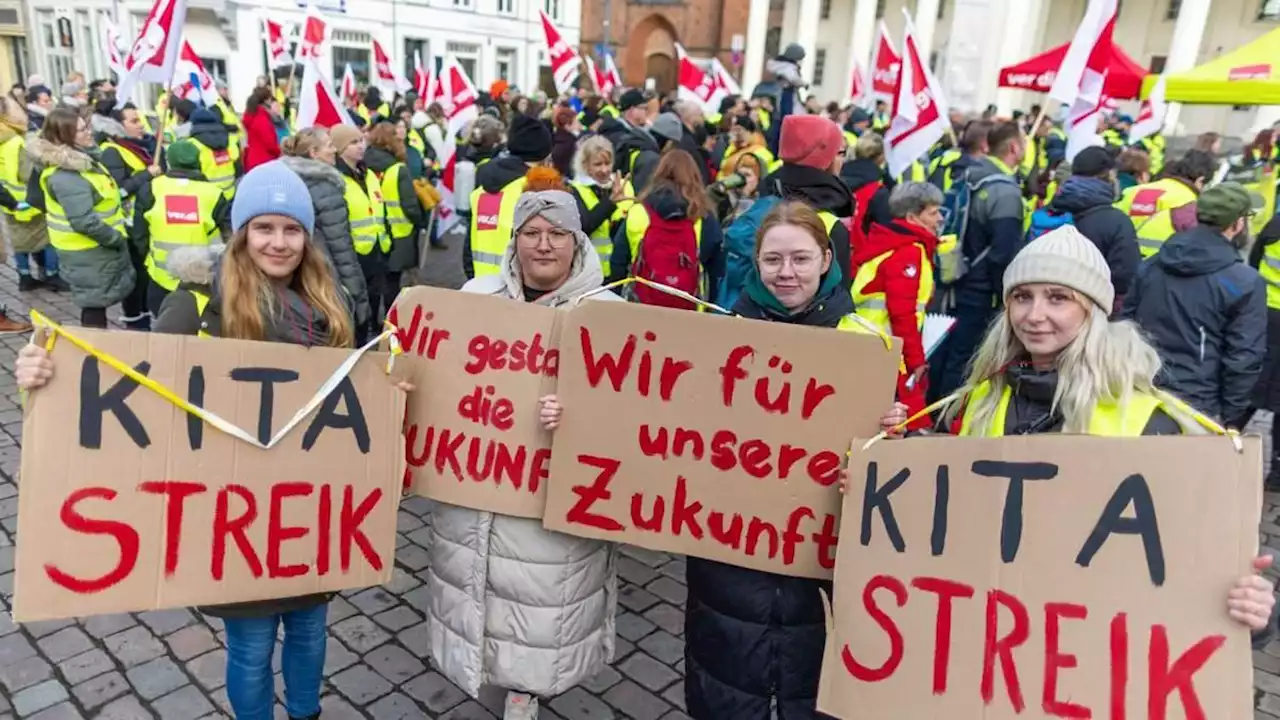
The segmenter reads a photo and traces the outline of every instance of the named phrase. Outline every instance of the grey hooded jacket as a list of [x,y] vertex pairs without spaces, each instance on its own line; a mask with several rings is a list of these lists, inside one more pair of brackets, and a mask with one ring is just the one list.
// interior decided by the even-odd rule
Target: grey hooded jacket
[[352,240],[348,209],[345,199],[345,184],[336,167],[309,158],[286,156],[281,158],[286,165],[302,178],[308,187],[315,211],[315,227],[312,239],[325,253],[335,270],[341,285],[348,293],[355,308],[356,327],[361,327],[368,323],[372,315],[366,283]]

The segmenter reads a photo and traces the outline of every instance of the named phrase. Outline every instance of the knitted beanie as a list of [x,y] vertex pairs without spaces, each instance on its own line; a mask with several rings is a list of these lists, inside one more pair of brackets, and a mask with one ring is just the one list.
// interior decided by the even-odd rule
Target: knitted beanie
[[541,162],[550,156],[552,149],[552,137],[550,129],[541,120],[521,114],[516,114],[508,131],[508,138],[507,147],[510,154],[527,162]]
[[303,180],[281,161],[273,161],[254,168],[239,181],[231,209],[232,229],[237,232],[255,217],[263,215],[281,215],[293,218],[300,223],[310,236],[314,230],[314,209],[309,191]]
[[337,153],[341,154],[352,144],[359,141],[364,135],[359,129],[345,124],[340,124],[331,127],[329,132],[331,141],[334,146]]
[[1109,266],[1098,248],[1072,225],[1064,225],[1039,237],[1024,247],[1006,268],[1003,279],[1005,297],[1017,286],[1033,283],[1057,284],[1073,289],[1090,298],[1107,313],[1111,312],[1115,297]]
[[783,162],[810,167],[819,170],[826,171],[832,164],[845,145],[843,134],[839,126],[828,118],[817,115],[788,115],[783,120],[779,144],[779,157]]

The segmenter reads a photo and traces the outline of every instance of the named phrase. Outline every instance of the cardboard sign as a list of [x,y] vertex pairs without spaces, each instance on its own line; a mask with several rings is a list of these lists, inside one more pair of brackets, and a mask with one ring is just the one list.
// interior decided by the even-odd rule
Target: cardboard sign
[[1227,617],[1226,595],[1235,580],[1251,571],[1261,507],[1261,441],[1247,437],[1241,454],[1223,437],[1109,438],[1045,435],[996,439],[925,438],[878,442],[851,459],[834,590],[834,631],[828,634],[818,707],[834,717],[880,720],[903,718],[1108,718],[1245,720],[1252,717],[1250,632]]
[[[403,396],[385,377],[386,355],[366,355],[324,401],[273,448],[264,450],[221,433],[61,338],[53,351],[57,372],[48,386],[29,394],[24,419],[14,617],[23,621],[267,599],[381,584],[390,579],[394,560],[396,513],[400,497]],[[349,354],[348,350],[77,328],[74,333],[193,403],[238,426],[264,444],[300,410]]]
[[554,332],[559,312],[548,307],[508,299],[419,286],[402,293],[388,319],[399,328],[403,352],[424,358],[413,365],[411,380],[418,390],[410,395],[405,434],[407,469],[414,492],[446,503],[521,517],[542,518],[545,503],[547,475],[550,469],[551,437],[540,425],[538,398],[553,391],[560,363]]
[[571,534],[630,543],[652,549],[686,554],[793,576],[830,577],[834,566],[839,510],[838,473],[851,438],[873,436],[892,401],[900,351],[877,336],[620,303],[588,303],[567,312],[561,333],[561,376],[557,392],[565,413],[556,435],[544,526]]

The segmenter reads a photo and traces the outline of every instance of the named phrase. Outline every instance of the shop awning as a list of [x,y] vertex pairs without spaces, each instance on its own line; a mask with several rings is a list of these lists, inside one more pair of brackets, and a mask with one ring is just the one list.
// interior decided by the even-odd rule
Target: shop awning
[[[1185,72],[1166,75],[1166,100],[1172,102],[1233,105],[1280,105],[1280,27],[1245,45]],[[1151,76],[1143,83],[1142,95],[1145,99],[1156,83],[1156,76]]]
[[[1020,63],[1000,69],[999,86],[1004,87],[1043,92],[1050,90],[1069,48],[1069,42]],[[1136,62],[1120,48],[1116,46],[1103,94],[1112,98],[1126,100],[1138,97],[1144,77],[1148,74],[1147,70]]]

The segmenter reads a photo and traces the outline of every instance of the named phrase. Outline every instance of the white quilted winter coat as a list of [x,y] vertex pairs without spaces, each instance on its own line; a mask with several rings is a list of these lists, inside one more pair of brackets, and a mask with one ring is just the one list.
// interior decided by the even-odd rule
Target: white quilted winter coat
[[[615,544],[570,536],[544,529],[541,522],[436,503],[431,516],[432,539],[427,584],[430,601],[428,624],[431,659],[438,670],[474,698],[484,684],[544,696],[558,695],[594,675],[612,660],[614,652],[617,581]],[[538,302],[561,304],[602,284],[602,272],[598,257],[586,235],[580,233],[571,276],[565,286]],[[500,274],[469,281],[462,291],[520,298],[524,297],[514,243],[509,243]],[[619,300],[609,292],[592,297]]]

